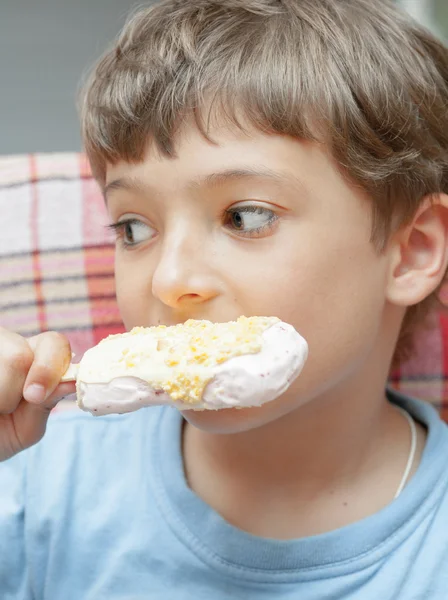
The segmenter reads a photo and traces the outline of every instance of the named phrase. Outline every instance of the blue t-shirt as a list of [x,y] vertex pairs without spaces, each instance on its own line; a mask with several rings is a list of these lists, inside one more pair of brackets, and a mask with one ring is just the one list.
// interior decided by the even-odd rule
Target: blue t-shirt
[[276,541],[254,537],[229,525],[186,486],[181,455],[181,415],[172,408],[150,408],[126,415],[94,418],[81,412],[70,412],[52,417],[45,437],[38,445],[0,465],[0,599],[5,600],[219,600],[228,599],[337,600],[424,600],[448,598],[448,429],[431,406],[394,395],[391,399],[405,408],[428,427],[429,435],[419,469],[400,497],[378,513],[356,523],[325,534],[292,541]]

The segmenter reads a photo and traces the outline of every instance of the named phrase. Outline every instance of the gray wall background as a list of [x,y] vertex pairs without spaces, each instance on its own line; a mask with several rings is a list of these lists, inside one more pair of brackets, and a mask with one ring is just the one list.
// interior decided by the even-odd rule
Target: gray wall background
[[130,9],[136,5],[135,0],[0,0],[0,154],[8,154],[44,151],[75,151],[81,148],[75,104],[79,80],[84,72],[108,45],[121,28]]
[[[0,0],[0,154],[54,151],[78,151],[81,147],[75,104],[76,94],[81,76],[112,40],[121,28],[130,10],[138,4],[147,4],[151,0]],[[430,25],[435,24],[448,34],[448,0],[397,0],[413,14]]]

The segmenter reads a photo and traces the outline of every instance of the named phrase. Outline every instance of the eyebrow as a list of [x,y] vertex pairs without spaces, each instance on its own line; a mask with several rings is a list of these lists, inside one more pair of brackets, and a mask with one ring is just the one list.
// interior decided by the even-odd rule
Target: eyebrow
[[280,183],[286,178],[279,173],[269,169],[242,168],[244,169],[231,169],[219,172],[212,173],[208,175],[198,178],[192,181],[191,186],[192,188],[201,187],[216,187],[232,181],[253,178],[260,178],[269,179]]
[[[203,187],[218,187],[230,182],[235,181],[253,178],[266,179],[279,183],[289,183],[300,187],[303,191],[306,187],[297,177],[289,173],[279,172],[267,168],[259,169],[248,167],[247,168],[231,169],[212,173],[193,179],[188,186],[193,189],[197,189]],[[115,190],[124,190],[143,193],[147,192],[151,190],[151,186],[145,184],[136,178],[130,177],[125,177],[114,180],[105,186],[103,193],[106,200],[109,193]]]

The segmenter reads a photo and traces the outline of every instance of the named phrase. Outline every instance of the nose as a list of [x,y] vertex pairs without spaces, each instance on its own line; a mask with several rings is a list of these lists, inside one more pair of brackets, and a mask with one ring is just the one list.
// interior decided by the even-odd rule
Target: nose
[[209,301],[217,296],[219,292],[217,277],[210,263],[210,257],[201,242],[200,236],[182,235],[179,231],[174,235],[166,238],[161,248],[161,253],[152,280],[152,294],[164,304],[172,309],[184,309],[191,305],[200,304]]

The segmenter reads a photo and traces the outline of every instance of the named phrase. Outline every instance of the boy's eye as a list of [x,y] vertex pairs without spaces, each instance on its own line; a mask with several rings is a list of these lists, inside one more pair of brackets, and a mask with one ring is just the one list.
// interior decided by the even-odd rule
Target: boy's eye
[[122,242],[125,247],[134,246],[149,240],[153,238],[156,234],[155,230],[148,225],[137,219],[126,219],[108,226],[115,231],[118,239]]
[[226,211],[225,226],[244,235],[253,236],[269,230],[278,219],[277,215],[271,210],[257,205],[249,205],[240,207],[233,208]]

